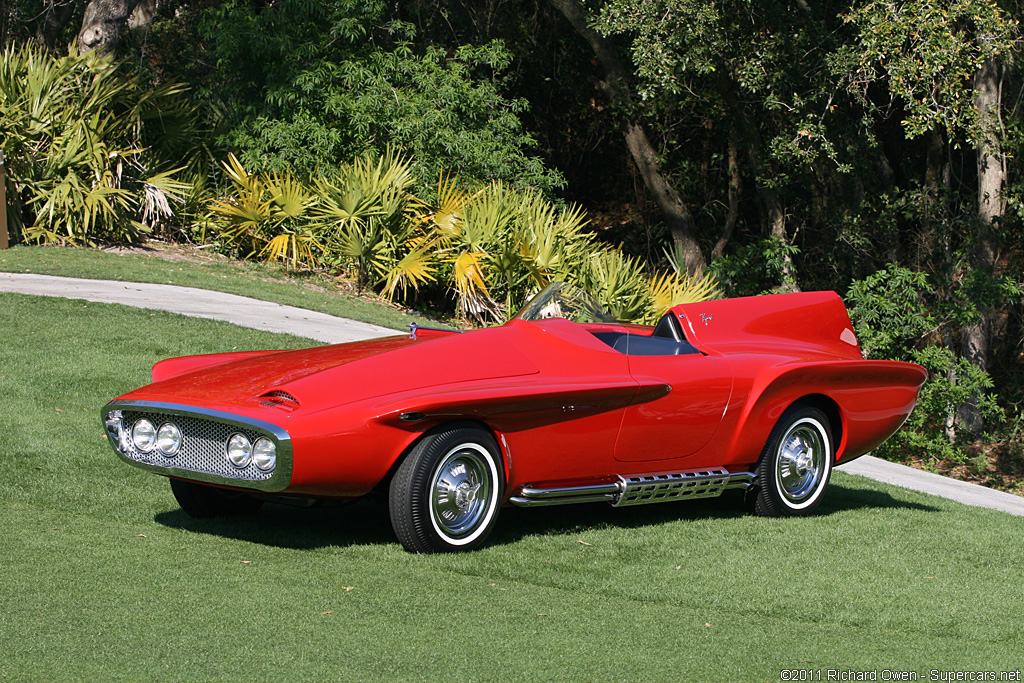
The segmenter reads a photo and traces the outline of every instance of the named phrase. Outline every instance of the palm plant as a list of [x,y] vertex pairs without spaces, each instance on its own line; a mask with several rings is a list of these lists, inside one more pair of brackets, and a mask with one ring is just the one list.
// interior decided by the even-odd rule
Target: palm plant
[[263,259],[283,261],[288,267],[315,266],[324,248],[309,217],[309,210],[317,199],[303,184],[288,174],[249,174],[233,154],[229,154],[228,160],[222,164],[233,185],[233,193],[210,203],[211,222],[219,236],[231,247],[246,257],[256,256]]
[[585,288],[616,318],[623,321],[638,321],[643,320],[647,305],[647,293],[646,282],[642,266],[637,259],[625,255],[618,251],[605,248],[592,255],[581,268],[579,275]]
[[27,47],[18,50],[7,48],[0,55],[0,140],[16,192],[11,192],[16,229],[24,239],[78,243],[104,239],[128,241],[150,230],[153,223],[173,213],[170,205],[189,189],[175,176],[180,169],[172,168],[164,146],[188,127],[193,111],[181,102],[181,86],[167,85],[144,92],[135,78],[125,75],[110,56],[53,57]]
[[717,281],[712,274],[698,274],[692,277],[676,272],[667,272],[651,278],[648,285],[649,305],[643,320],[647,322],[654,322],[670,309],[679,304],[710,300],[721,296]]
[[510,303],[508,294],[516,285],[520,276],[516,271],[515,253],[509,242],[510,227],[515,219],[517,193],[498,181],[469,197],[462,208],[460,221],[456,224],[458,230],[446,241],[446,261],[450,264],[449,283],[457,294],[459,311],[462,315],[482,322],[488,319],[503,320]]
[[358,286],[363,287],[373,282],[385,282],[392,295],[398,287],[416,286],[430,280],[433,269],[430,263],[429,247],[415,217],[417,204],[409,189],[415,181],[410,169],[410,161],[390,148],[385,154],[375,159],[368,155],[347,164],[342,164],[335,173],[315,179],[315,190],[318,200],[314,213],[314,221],[329,252],[341,260],[355,263]]
[[584,262],[594,249],[592,236],[582,232],[588,221],[584,210],[576,205],[560,210],[536,192],[523,196],[517,216],[515,238],[525,268],[529,274],[531,285],[539,290],[554,280],[570,279],[580,263]]

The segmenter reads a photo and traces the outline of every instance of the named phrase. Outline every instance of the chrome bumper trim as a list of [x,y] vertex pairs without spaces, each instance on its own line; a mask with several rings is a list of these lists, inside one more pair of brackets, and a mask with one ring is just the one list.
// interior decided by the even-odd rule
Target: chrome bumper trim
[[[251,489],[271,493],[284,491],[290,484],[293,464],[292,439],[286,430],[274,424],[261,420],[231,413],[181,404],[150,401],[128,400],[115,400],[103,406],[101,413],[110,445],[121,459],[136,467],[166,476],[242,489]],[[130,448],[128,453],[121,447],[122,437],[121,414],[126,413],[150,413],[188,418],[197,421],[223,425],[271,438],[277,444],[277,462],[272,474],[258,478],[245,478],[234,475],[229,467],[220,472],[179,466],[185,463],[179,458],[162,458],[154,452],[140,455]]]
[[606,502],[616,507],[665,502],[676,500],[716,497],[727,489],[748,488],[755,481],[755,474],[750,472],[731,473],[723,468],[704,468],[706,469],[653,473],[626,477],[619,475],[618,482],[586,486],[542,488],[527,485],[522,488],[519,494],[508,499],[511,504],[522,507],[534,507],[581,503]]

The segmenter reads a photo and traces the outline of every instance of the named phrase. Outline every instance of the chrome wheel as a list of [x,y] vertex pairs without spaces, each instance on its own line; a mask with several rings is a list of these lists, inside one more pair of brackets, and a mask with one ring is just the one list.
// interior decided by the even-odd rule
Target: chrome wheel
[[436,469],[432,477],[431,496],[431,521],[436,532],[452,539],[458,539],[475,529],[487,513],[491,494],[490,482],[493,478],[489,465],[490,459],[486,449],[474,442],[457,447],[448,453]]
[[825,446],[823,437],[824,427],[813,419],[807,418],[795,424],[781,440],[775,470],[776,482],[782,495],[795,504],[799,504],[815,491],[824,472],[824,460],[828,450]]
[[396,536],[408,551],[423,553],[465,551],[478,546],[484,541],[496,522],[504,488],[504,469],[500,451],[492,435],[477,424],[462,423],[440,427],[424,436],[412,447],[399,466],[391,483],[389,494],[389,511]]
[[828,483],[834,458],[831,425],[823,411],[815,407],[795,405],[788,409],[777,422],[766,443],[756,469],[757,476],[753,486],[748,493],[747,503],[755,513],[764,516],[804,515],[810,513],[819,503]]

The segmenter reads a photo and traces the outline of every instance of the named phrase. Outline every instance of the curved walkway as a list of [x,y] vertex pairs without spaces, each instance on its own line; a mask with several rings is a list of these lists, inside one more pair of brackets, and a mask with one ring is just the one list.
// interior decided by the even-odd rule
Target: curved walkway
[[327,343],[341,343],[397,334],[402,332],[370,324],[344,319],[313,311],[215,291],[181,286],[84,279],[30,274],[0,272],[0,292],[8,292],[87,300],[96,302],[121,304],[138,308],[163,310],[190,316],[224,321],[247,327],[279,333],[286,333]]
[[[400,334],[394,330],[302,309],[214,291],[169,285],[146,284],[0,272],[0,292],[7,292],[79,299],[169,311],[181,314],[214,319],[263,330],[292,334],[328,343],[337,343]],[[1024,517],[1024,498],[867,456],[863,457],[842,467],[843,471],[913,490],[951,499],[969,505],[999,510]]]

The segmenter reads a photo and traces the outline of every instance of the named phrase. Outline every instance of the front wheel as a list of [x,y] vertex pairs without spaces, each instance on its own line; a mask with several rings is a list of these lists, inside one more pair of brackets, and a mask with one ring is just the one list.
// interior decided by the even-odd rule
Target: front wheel
[[783,414],[769,436],[756,469],[756,488],[750,492],[753,511],[758,515],[775,517],[807,515],[819,504],[830,477],[834,456],[831,428],[827,417],[821,410],[807,406],[793,406]]
[[243,492],[233,491],[176,479],[170,479],[170,485],[175,498],[184,512],[193,518],[210,518],[224,516],[240,516],[254,513],[262,507],[263,501]]
[[422,553],[469,551],[483,543],[495,523],[504,488],[504,473],[499,448],[489,433],[474,425],[451,425],[427,435],[413,447],[396,472],[389,490],[389,512],[396,536],[408,551]]

